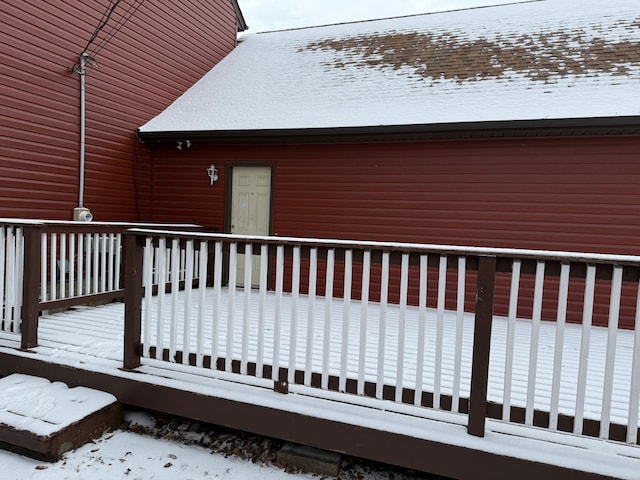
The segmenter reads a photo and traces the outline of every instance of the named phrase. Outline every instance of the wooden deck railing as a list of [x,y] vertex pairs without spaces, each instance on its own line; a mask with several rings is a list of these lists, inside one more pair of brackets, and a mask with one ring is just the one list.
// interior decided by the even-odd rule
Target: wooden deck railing
[[24,265],[24,243],[22,226],[9,224],[0,226],[0,298],[2,302],[2,308],[0,312],[0,331],[12,333],[18,333],[20,329],[23,281],[17,281],[23,277]]
[[[128,228],[150,224],[51,221],[0,219],[0,297],[4,301],[0,319],[0,331],[21,335],[21,345],[24,350],[37,345],[37,320],[42,311],[67,308],[73,306],[108,302],[124,297],[123,281],[124,277],[122,235]],[[165,226],[185,230],[200,230],[196,225]]]
[[[182,367],[201,371],[206,375],[231,375],[235,381],[267,385],[279,391],[329,397],[340,395],[342,401],[393,408],[451,412],[467,418],[468,433],[483,436],[487,418],[637,444],[640,401],[640,257],[408,244],[269,237],[247,237],[166,230],[130,229],[131,224],[110,225],[61,222],[0,221],[0,297],[2,301],[1,332],[21,336],[22,349],[36,346],[40,311],[125,296],[124,368],[133,369],[145,362],[158,362],[166,368]],[[121,266],[125,269],[123,290]]]
[[[125,368],[135,368],[145,361],[162,362],[167,369],[176,364],[232,375],[239,374],[235,381],[257,382],[282,392],[295,391],[310,395],[352,394],[341,401],[355,402],[368,398],[468,415],[468,432],[478,436],[484,435],[487,418],[637,444],[640,389],[640,338],[638,296],[640,257],[405,244],[270,237],[252,237],[132,230],[127,237],[127,278]],[[190,266],[184,282],[173,281],[153,295],[152,277],[182,257],[206,274],[195,280]],[[595,296],[608,298],[608,328],[593,326]],[[515,330],[526,329],[526,343],[516,344]],[[464,339],[470,329],[474,334],[473,346]],[[503,307],[508,313],[499,319],[494,312]],[[491,336],[499,322],[503,336]],[[554,311],[553,322],[547,321],[548,311]],[[579,312],[580,324],[571,323]],[[623,314],[625,330],[620,329]]]

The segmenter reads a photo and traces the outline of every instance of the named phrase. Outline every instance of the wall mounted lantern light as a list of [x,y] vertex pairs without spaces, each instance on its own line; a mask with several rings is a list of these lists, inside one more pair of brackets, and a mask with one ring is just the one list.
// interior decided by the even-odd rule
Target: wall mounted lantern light
[[207,168],[207,172],[210,179],[211,184],[213,187],[214,183],[218,180],[218,170],[215,166],[214,163]]

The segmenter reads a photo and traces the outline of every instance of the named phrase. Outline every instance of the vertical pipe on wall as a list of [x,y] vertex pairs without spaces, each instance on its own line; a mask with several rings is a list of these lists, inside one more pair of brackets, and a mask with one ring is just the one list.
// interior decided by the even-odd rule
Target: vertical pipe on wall
[[84,187],[85,165],[85,142],[86,130],[85,126],[86,122],[86,110],[85,106],[86,92],[86,84],[85,80],[86,76],[86,62],[89,57],[87,53],[83,52],[80,56],[79,68],[77,72],[80,80],[80,145],[79,168],[79,186],[78,207],[81,208],[84,206]]

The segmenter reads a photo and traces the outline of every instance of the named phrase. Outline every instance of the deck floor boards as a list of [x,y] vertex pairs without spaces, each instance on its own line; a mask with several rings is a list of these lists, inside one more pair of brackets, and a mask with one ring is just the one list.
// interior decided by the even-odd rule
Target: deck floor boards
[[[124,311],[122,304],[115,303],[94,308],[82,307],[66,312],[43,316],[40,320],[39,335],[41,344],[53,356],[73,354],[76,358],[87,357],[84,361],[90,362],[91,357],[121,361]],[[589,355],[585,412],[585,418],[600,421],[607,339],[607,328],[592,327]],[[611,422],[624,424],[627,420],[633,345],[633,331],[620,330],[617,339]],[[574,415],[582,329],[580,325],[567,324],[565,334],[559,411],[567,415]],[[543,321],[541,325],[535,393],[536,409],[548,410],[550,404],[555,343],[555,323]],[[519,319],[516,323],[511,403],[524,408],[526,404],[530,341],[530,321]],[[506,352],[507,319],[495,316],[493,324],[488,394],[490,402],[503,403],[504,368]],[[403,384],[406,388],[416,388],[419,308],[408,306],[405,321]],[[456,312],[445,311],[443,327],[441,392],[450,396],[453,391],[455,352]],[[384,381],[389,385],[397,385],[397,374],[399,309],[398,305],[387,305]],[[367,308],[367,334],[365,380],[375,382],[378,357],[380,305],[371,301]],[[331,303],[329,374],[339,376],[341,368],[343,300],[334,297]],[[351,300],[346,376],[351,379],[358,379],[360,346],[359,341],[361,315],[360,302]],[[428,308],[426,317],[425,352],[422,390],[432,392],[435,384],[435,353],[436,311]],[[469,396],[473,337],[473,314],[464,315],[461,360],[460,396],[464,398]],[[286,368],[290,361],[292,296],[286,293],[281,299],[279,323],[281,341],[279,345],[279,365]],[[327,302],[320,296],[315,299],[312,368],[317,374],[322,372],[325,312]],[[307,339],[308,297],[301,294],[297,302],[296,369],[305,369]],[[275,294],[268,292],[264,320],[264,364],[274,365]],[[258,293],[254,290],[249,306],[249,336],[246,357],[249,362],[256,362],[258,350]],[[220,332],[216,340],[216,351],[220,357],[227,357],[227,338],[229,291],[224,289],[216,316]],[[232,358],[239,361],[242,357],[243,305],[244,293],[236,290]],[[175,348],[183,351],[183,332],[185,315],[184,294],[176,295],[177,323],[175,327]],[[212,354],[213,302],[208,300],[205,312],[203,354]],[[192,298],[190,324],[191,330],[189,351],[194,354],[197,350],[197,295],[194,291]],[[157,346],[157,297],[152,297],[150,342]],[[170,308],[164,308],[164,348],[170,348]],[[214,294],[207,288],[207,298]]]
[[[144,358],[138,373],[122,371],[124,306],[120,302],[96,307],[83,307],[40,317],[38,346],[28,352],[18,352],[19,337],[4,332],[0,337],[0,352],[10,354],[107,374],[155,385],[164,385],[241,402],[249,402],[341,423],[348,423],[461,447],[594,472],[615,478],[635,478],[640,468],[640,447],[615,442],[488,420],[486,437],[482,439],[466,434],[466,415],[295,385],[290,387],[293,395],[274,394],[270,380]],[[607,329],[595,327],[591,336],[585,418],[600,420],[607,336]],[[628,388],[633,348],[633,332],[621,330],[618,334],[611,421],[625,424],[628,411]],[[542,321],[536,381],[536,405],[545,410],[549,405],[555,340],[555,324]],[[580,325],[566,325],[560,410],[572,415],[581,333]],[[525,406],[529,350],[530,323],[520,319],[516,326],[512,405]],[[502,402],[507,320],[496,316],[493,323],[489,401]],[[408,306],[405,321],[404,386],[415,388],[418,318],[418,308]],[[442,393],[451,393],[455,356],[455,312],[445,312],[442,357]],[[397,306],[388,306],[385,355],[385,382],[396,385],[399,310]],[[434,381],[436,311],[429,308],[426,318],[426,343],[422,389],[432,392]],[[372,302],[367,305],[367,378],[374,381],[377,362],[379,305]],[[339,376],[342,351],[342,299],[333,299],[330,331],[333,340],[330,351],[330,372]],[[358,379],[359,359],[360,305],[355,301],[351,307],[347,377]],[[467,313],[464,318],[460,397],[468,395],[474,317]],[[321,372],[326,301],[318,296],[314,309],[313,370]],[[300,295],[297,306],[296,366],[303,368],[306,361],[308,298]],[[283,295],[280,307],[280,328],[283,341],[280,346],[280,365],[288,366],[291,310],[291,295]],[[264,363],[273,362],[273,332],[275,328],[274,293],[268,293],[264,327]],[[221,334],[216,340],[219,355],[226,356],[229,292],[224,288],[217,312]],[[237,290],[235,301],[233,359],[242,358],[243,293]],[[257,292],[252,292],[247,361],[257,361]],[[213,345],[212,324],[214,313],[211,305],[204,313],[205,336],[204,353],[209,354]],[[181,350],[184,315],[183,295],[177,295],[176,348]],[[196,352],[195,334],[197,307],[195,302],[191,307],[191,351]],[[170,324],[166,323],[163,330],[169,347]],[[158,332],[152,324],[151,339]],[[152,303],[151,313],[158,307]]]

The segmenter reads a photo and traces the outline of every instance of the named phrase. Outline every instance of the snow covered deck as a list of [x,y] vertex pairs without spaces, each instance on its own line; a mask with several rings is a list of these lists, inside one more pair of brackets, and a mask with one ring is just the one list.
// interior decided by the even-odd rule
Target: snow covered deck
[[[0,375],[38,370],[51,379],[109,390],[121,401],[456,478],[473,478],[482,467],[494,478],[636,478],[640,463],[638,440],[638,397],[640,393],[637,305],[640,258],[633,257],[263,237],[244,237],[130,229],[124,235],[124,290],[113,280],[86,299],[103,299],[110,289],[126,301],[94,307],[82,306],[81,297],[39,301],[39,307],[75,303],[71,310],[39,316],[38,323],[19,330],[5,317],[0,335]],[[51,252],[50,235],[38,235],[41,250]],[[53,264],[45,254],[37,270]],[[22,325],[29,323],[29,308],[23,308]],[[17,252],[10,263],[17,265],[24,254]],[[24,330],[29,333],[31,344],[25,347]],[[25,233],[23,242],[28,252],[29,234]],[[88,256],[84,265],[95,264]]]
[[[120,302],[97,307],[84,307],[41,317],[39,331],[40,345],[29,352],[18,352],[19,339],[5,334],[0,341],[0,352],[21,356],[38,358],[46,362],[118,376],[133,377],[144,383],[164,385],[243,402],[250,402],[292,412],[439,442],[532,461],[559,465],[616,478],[634,478],[640,466],[640,448],[633,446],[489,419],[484,439],[466,434],[466,415],[355,395],[347,395],[308,387],[289,385],[289,396],[273,392],[271,382],[237,374],[145,358],[137,371],[146,375],[122,371],[123,351],[124,305]],[[489,397],[491,402],[502,403],[505,348],[507,341],[508,319],[495,318],[492,336],[492,358],[489,381]],[[595,368],[590,374],[585,418],[600,419],[601,403],[598,399],[603,375],[601,368]],[[443,351],[443,372],[452,372],[456,356],[452,313],[446,312]],[[516,332],[516,343],[522,347],[514,357],[514,370],[527,371],[530,326],[520,319]],[[542,367],[538,401],[541,406],[550,402],[551,359],[549,354],[540,356]],[[606,329],[596,328],[592,333],[591,365],[602,366],[607,336]],[[470,378],[470,355],[473,334],[472,319],[467,315],[463,338],[465,349],[462,363],[462,378]],[[554,343],[553,324],[544,321],[541,330],[541,352],[552,352]],[[521,384],[513,389],[512,404],[524,407],[526,403],[526,388]],[[633,332],[627,331],[618,336],[619,348],[626,352],[631,344]],[[579,346],[579,326],[570,326],[566,345]],[[417,333],[417,315],[409,315],[407,335],[414,338]],[[622,388],[615,388],[614,404],[623,405],[629,394]],[[631,370],[627,353],[619,361],[620,375]],[[450,395],[451,373],[445,373],[443,380],[443,395]],[[434,389],[433,374],[425,374],[424,390],[431,393]],[[578,369],[578,355],[567,356],[567,370]],[[611,421],[625,423],[623,408],[617,408]],[[221,309],[226,313],[229,304],[228,289],[223,289]],[[357,362],[352,361],[347,377],[358,378]],[[330,329],[341,332],[341,319],[334,317]],[[415,351],[407,350],[405,357],[415,364]],[[281,314],[290,314],[290,302],[285,300]],[[569,415],[573,407],[568,402],[560,410]],[[435,321],[428,320],[426,332],[436,329]],[[240,359],[241,343],[235,342],[235,356]],[[249,358],[255,360],[257,348],[250,348]],[[300,310],[305,311],[309,303],[304,296]],[[288,358],[288,345],[280,352],[283,359]],[[396,384],[392,374],[388,374],[386,383]],[[433,365],[433,352],[426,359],[427,365]],[[397,328],[389,328],[391,338],[397,335]],[[398,352],[390,351],[387,356],[394,360]],[[462,389],[461,398],[468,398],[468,390]],[[264,358],[272,359],[273,351],[267,351]],[[272,331],[274,326],[270,321],[265,330]],[[373,305],[371,315],[375,318],[377,308]],[[273,306],[274,294],[269,294],[269,300]],[[189,408],[180,410],[187,416]],[[392,359],[390,370],[396,370]],[[340,357],[336,350],[331,357]],[[316,337],[316,347],[321,347]]]

